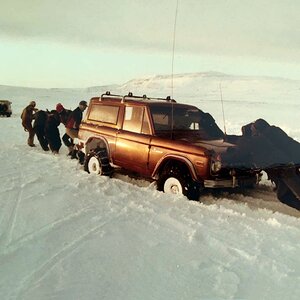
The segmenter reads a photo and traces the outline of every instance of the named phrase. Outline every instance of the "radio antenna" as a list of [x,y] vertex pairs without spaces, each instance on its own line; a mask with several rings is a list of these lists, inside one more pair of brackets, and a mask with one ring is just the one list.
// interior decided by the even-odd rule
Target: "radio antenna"
[[221,81],[219,85],[220,93],[222,107],[223,121],[224,127],[224,131],[225,135],[227,135],[226,130],[225,117],[224,108],[223,101],[222,88]]
[[173,95],[174,81],[174,62],[175,50],[176,32],[177,18],[178,12],[178,8],[179,0],[177,0],[176,7],[175,16],[173,32],[173,41],[172,58],[172,66],[171,83],[171,99],[173,99]]
[[176,5],[175,15],[173,31],[173,38],[172,57],[172,63],[171,82],[171,102],[172,100],[171,109],[171,139],[173,139],[174,118],[174,114],[173,99],[174,79],[174,62],[175,50],[176,32],[177,19],[178,11],[178,6],[179,0],[177,0]]

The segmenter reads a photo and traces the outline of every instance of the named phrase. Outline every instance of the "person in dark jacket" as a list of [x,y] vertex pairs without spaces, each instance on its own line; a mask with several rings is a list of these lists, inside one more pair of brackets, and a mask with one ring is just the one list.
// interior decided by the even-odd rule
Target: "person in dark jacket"
[[[87,107],[87,102],[85,101],[80,101],[79,105],[70,115],[66,124],[66,131],[67,135],[73,139],[78,138],[79,126],[82,120],[83,113]],[[70,152],[72,152],[74,147],[74,145],[73,145],[69,147]]]
[[78,107],[74,110],[72,112],[67,122],[66,127],[66,133],[73,139],[78,138],[79,125],[80,125],[82,118],[82,114],[85,110],[87,107],[87,102],[85,101],[80,101]]
[[56,110],[52,110],[52,111],[48,113],[48,117],[45,126],[45,136],[47,139],[50,148],[53,153],[56,154],[58,153],[60,148],[62,144],[61,142],[60,135],[58,127],[60,124],[60,119],[59,115]]
[[45,128],[48,117],[48,113],[46,111],[40,110],[37,113],[36,111],[35,118],[33,128],[40,144],[43,150],[45,151],[49,151],[48,142],[48,141],[45,134]]
[[39,110],[36,107],[35,109],[36,103],[35,101],[31,101],[28,106],[25,107],[22,112],[21,117],[22,121],[22,125],[25,131],[27,131],[29,134],[28,141],[27,139],[27,144],[31,147],[35,147],[34,141],[34,137],[35,133],[34,129],[32,126],[32,122],[35,117],[35,112]]
[[84,111],[87,107],[87,102],[85,101],[81,101],[79,104],[79,105],[75,110],[74,109],[70,115],[66,124],[67,134],[73,138],[77,138],[78,136],[79,126],[82,120],[83,113]]
[[[63,105],[60,103],[59,102],[56,106],[56,110],[59,116],[60,120],[60,122],[64,124],[66,126],[68,120],[72,112],[71,110],[65,109]],[[64,144],[69,150],[69,154],[70,156],[73,149],[73,144],[74,146],[73,139],[66,133],[65,133],[62,138]]]

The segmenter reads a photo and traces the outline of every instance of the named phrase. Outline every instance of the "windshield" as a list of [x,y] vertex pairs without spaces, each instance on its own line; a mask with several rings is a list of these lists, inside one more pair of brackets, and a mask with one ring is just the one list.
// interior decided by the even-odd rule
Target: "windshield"
[[[223,137],[223,132],[219,128],[210,114],[202,112],[202,111],[194,107],[175,106],[174,104],[172,114],[172,106],[165,107],[159,106],[151,106],[150,109],[154,125],[155,133],[160,134],[161,132],[172,131],[180,132],[181,131],[190,132],[200,136],[202,138],[210,139],[215,138],[219,138]],[[173,119],[173,127],[172,124],[172,117]]]

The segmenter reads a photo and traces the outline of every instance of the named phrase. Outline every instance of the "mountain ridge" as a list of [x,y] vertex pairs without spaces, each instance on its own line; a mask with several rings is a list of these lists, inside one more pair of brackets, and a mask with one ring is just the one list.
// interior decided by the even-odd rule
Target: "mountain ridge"
[[[32,89],[37,90],[63,90],[67,91],[74,90],[84,90],[102,88],[113,88],[125,86],[129,84],[145,82],[153,81],[158,80],[165,80],[172,79],[172,74],[153,74],[155,75],[142,76],[137,78],[133,78],[123,83],[117,84],[96,85],[84,87],[80,87],[60,88],[54,87],[46,88],[42,87],[24,86],[10,85],[0,84],[0,89],[7,89],[16,88],[28,90]],[[179,73],[173,74],[173,79],[188,79],[192,78],[205,79],[219,78],[231,80],[233,79],[236,80],[275,80],[291,82],[299,82],[300,85],[300,80],[293,79],[281,77],[265,76],[239,75],[234,75],[216,71],[210,71],[206,72],[199,72],[183,73]]]

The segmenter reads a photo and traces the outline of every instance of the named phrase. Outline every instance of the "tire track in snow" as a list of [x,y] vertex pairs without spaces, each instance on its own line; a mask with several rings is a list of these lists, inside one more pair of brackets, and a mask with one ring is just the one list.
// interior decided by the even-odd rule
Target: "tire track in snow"
[[236,205],[243,204],[247,205],[251,210],[265,209],[273,213],[279,213],[295,217],[300,217],[300,211],[290,207],[280,202],[277,198],[272,186],[262,184],[254,189],[248,189],[241,191],[236,191],[234,190],[226,192],[222,191],[213,191],[210,193],[206,193],[200,198],[200,202],[206,205],[214,204],[219,205],[224,205],[229,208],[233,202],[232,209],[236,210]]
[[15,168],[15,172],[12,174],[16,174],[14,183],[11,189],[14,190],[17,188],[16,194],[14,193],[9,193],[9,199],[6,200],[15,202],[11,211],[6,225],[6,229],[2,232],[4,232],[1,238],[4,248],[4,249],[12,243],[14,230],[15,230],[15,226],[17,221],[18,213],[21,202],[25,199],[23,195],[24,193],[24,188],[28,185],[36,182],[39,178],[30,178],[29,176],[29,181],[25,182],[26,177],[22,165],[22,161],[19,160],[22,159],[27,160],[23,155],[20,159],[19,151],[14,153],[16,164]]
[[[219,205],[220,203],[230,205],[230,201],[232,201],[236,204],[245,204],[253,210],[258,209],[266,209],[274,213],[276,212],[295,217],[300,217],[300,212],[280,202],[277,198],[276,193],[274,190],[274,185],[271,185],[269,180],[268,182],[266,179],[266,183],[263,182],[253,189],[248,189],[240,190],[236,189],[220,190],[209,190],[205,191],[201,196],[200,194],[199,202],[206,205],[215,204]],[[135,186],[144,187],[148,187],[153,186],[153,182],[151,183],[148,181],[141,179],[132,178],[123,174],[117,174],[113,177],[122,181]],[[232,209],[236,209],[233,206]]]
[[18,178],[19,184],[18,183],[19,188],[17,193],[17,197],[16,201],[9,218],[8,221],[5,232],[7,233],[3,235],[4,243],[4,247],[6,247],[11,243],[14,230],[18,213],[18,210],[23,197],[23,191],[24,185],[22,184],[24,177],[24,173],[20,162],[18,158],[17,163],[18,161],[18,167],[16,168],[16,172],[17,174],[19,169],[20,171]]
[[[103,229],[104,226],[111,223],[110,220],[101,223],[96,226],[89,229],[86,232],[75,239],[55,253],[48,259],[42,263],[40,267],[36,269],[21,281],[19,288],[14,291],[15,295],[14,299],[20,299],[24,298],[24,295],[29,288],[34,286],[41,282],[46,275],[58,264],[63,261],[69,256],[80,246],[86,241],[87,241],[90,236],[99,232]],[[114,221],[127,211],[121,210],[120,212],[113,221]]]
[[59,227],[67,222],[74,220],[82,216],[84,212],[88,213],[88,209],[92,206],[88,206],[74,213],[64,216],[64,217],[44,226],[37,230],[27,234],[19,238],[12,242],[5,248],[1,254],[4,255],[10,254],[30,242],[44,235],[50,231],[50,230],[55,229]]

